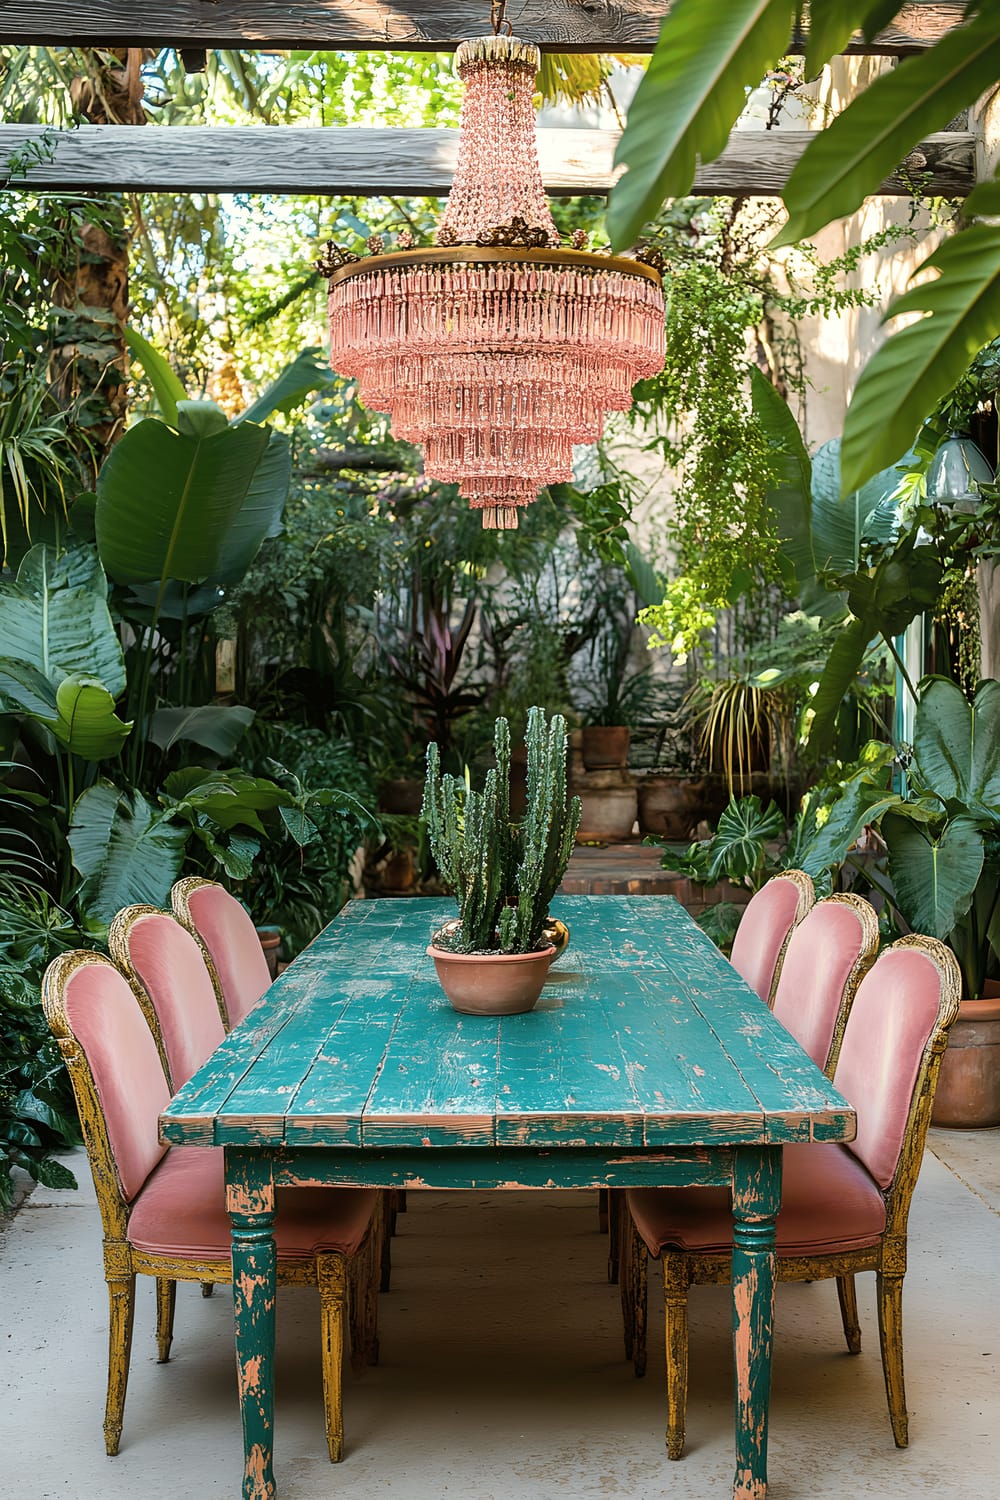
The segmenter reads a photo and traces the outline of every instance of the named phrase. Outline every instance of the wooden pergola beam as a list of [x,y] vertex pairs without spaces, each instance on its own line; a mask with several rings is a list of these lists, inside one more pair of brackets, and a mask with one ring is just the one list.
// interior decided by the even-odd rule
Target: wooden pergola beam
[[[460,40],[487,32],[489,7],[483,0],[307,0],[303,3],[284,3],[280,0],[128,0],[5,0],[0,16],[0,43],[97,46],[170,46],[180,48],[247,48],[359,50],[453,50]],[[518,0],[509,10],[517,34],[553,52],[651,52],[670,0]],[[901,0],[898,17],[870,44],[857,35],[848,51],[894,55],[927,49],[962,20],[962,4],[940,0]]]
[[[411,128],[181,127],[84,126],[62,132],[38,126],[1,126],[0,131],[0,183],[32,191],[93,189],[123,191],[313,193],[350,196],[442,196],[450,190],[456,157],[457,130]],[[779,129],[774,131],[735,131],[719,160],[697,170],[693,193],[723,196],[771,196],[779,193],[814,133]],[[549,192],[558,196],[607,193],[615,177],[612,164],[618,132],[545,128],[537,131],[543,179]],[[882,194],[908,196],[915,191],[938,196],[965,197],[975,181],[975,136],[967,132],[945,132],[928,137],[910,154],[900,173],[881,185]],[[7,182],[6,165],[12,153],[47,144],[52,158],[32,161],[21,175]]]

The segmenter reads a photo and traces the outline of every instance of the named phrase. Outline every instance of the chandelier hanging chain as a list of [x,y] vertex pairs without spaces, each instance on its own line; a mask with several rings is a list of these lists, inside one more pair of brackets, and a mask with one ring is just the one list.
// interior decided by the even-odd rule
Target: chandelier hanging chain
[[505,21],[506,0],[491,0],[491,14],[490,18],[494,35],[500,35],[502,27],[506,24],[508,35],[513,35],[513,28],[509,20]]

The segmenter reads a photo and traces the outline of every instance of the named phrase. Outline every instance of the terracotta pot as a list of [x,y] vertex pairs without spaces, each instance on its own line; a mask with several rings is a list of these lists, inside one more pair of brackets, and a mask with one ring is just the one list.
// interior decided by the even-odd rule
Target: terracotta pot
[[422,780],[411,778],[398,778],[380,782],[377,791],[377,802],[379,810],[390,814],[419,815],[422,806],[423,784]]
[[679,841],[688,839],[692,831],[703,816],[703,788],[701,783],[678,777],[657,777],[644,778],[638,785],[638,812],[640,833]]
[[400,893],[412,890],[416,879],[416,865],[413,851],[408,848],[391,852],[385,860],[380,873],[380,882],[384,890]]
[[256,929],[267,963],[270,976],[272,980],[277,976],[279,952],[282,937],[281,928],[274,926],[264,926]]
[[619,842],[630,837],[637,814],[637,793],[635,788],[618,786],[599,790],[579,790],[582,807],[580,828],[577,834],[577,842],[594,841]]
[[433,958],[439,981],[454,1010],[467,1014],[502,1015],[523,1013],[532,1010],[539,997],[555,951],[553,944],[527,954],[454,954],[431,943],[426,952]]
[[582,758],[587,770],[611,768],[624,768],[627,764],[630,735],[630,728],[623,726],[585,726],[582,732]]
[[933,1125],[954,1128],[982,1128],[1000,1125],[1000,994],[961,1002],[958,1019],[953,1024],[939,1075],[932,1117]]

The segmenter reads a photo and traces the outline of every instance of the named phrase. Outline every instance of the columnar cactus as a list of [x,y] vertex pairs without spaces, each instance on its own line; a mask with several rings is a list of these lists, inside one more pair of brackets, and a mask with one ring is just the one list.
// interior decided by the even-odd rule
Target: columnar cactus
[[422,813],[432,849],[444,881],[453,888],[459,907],[462,930],[452,946],[463,952],[529,952],[538,945],[551,900],[564,875],[579,824],[580,802],[576,797],[567,805],[567,740],[564,718],[556,714],[547,726],[544,711],[534,706],[529,712],[527,730],[527,808],[520,824],[510,823],[510,741],[508,720],[497,719],[494,742],[496,767],[488,772],[480,794],[450,775],[441,776],[438,745],[429,746]]

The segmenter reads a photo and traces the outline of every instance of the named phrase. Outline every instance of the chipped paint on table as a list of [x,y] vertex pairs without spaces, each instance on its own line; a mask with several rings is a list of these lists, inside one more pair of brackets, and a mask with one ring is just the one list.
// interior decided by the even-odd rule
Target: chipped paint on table
[[562,897],[554,911],[571,927],[571,944],[530,1014],[497,1018],[459,1015],[445,1001],[424,948],[433,929],[453,913],[451,903],[420,900],[352,902],[295,962],[170,1104],[160,1123],[164,1141],[225,1146],[233,1243],[238,1362],[245,1441],[244,1500],[271,1500],[274,1317],[273,1190],[285,1184],[324,1184],[471,1189],[732,1185],[734,1196],[733,1298],[737,1466],[734,1500],[763,1500],[766,1490],[766,1449],[774,1275],[774,1222],[780,1200],[780,1148],[785,1142],[853,1139],[855,1114],[672,897]]

